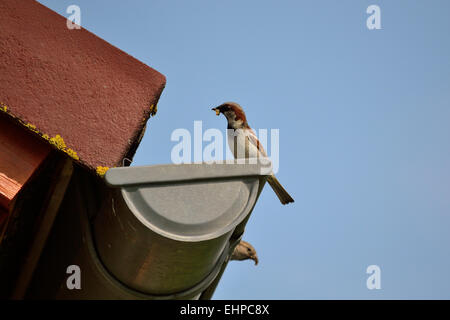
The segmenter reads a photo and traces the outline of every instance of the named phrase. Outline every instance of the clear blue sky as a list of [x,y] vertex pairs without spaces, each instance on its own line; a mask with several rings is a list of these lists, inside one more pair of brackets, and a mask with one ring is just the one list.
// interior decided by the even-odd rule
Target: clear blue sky
[[[210,107],[232,99],[244,106],[252,128],[280,128],[280,164],[279,179],[296,200],[294,205],[282,206],[269,187],[265,188],[249,222],[244,238],[256,247],[261,262],[256,268],[250,261],[230,263],[215,294],[215,299],[279,299],[334,298],[339,299],[450,298],[450,35],[450,1],[390,1],[382,0],[360,1],[302,1],[136,0],[132,1],[68,0],[40,0],[44,4],[66,16],[65,9],[72,3],[82,7],[82,26],[167,76],[167,85],[160,100],[157,116],[149,121],[148,129],[135,158],[135,165],[170,163],[170,151],[175,144],[169,140],[175,128],[193,129],[193,120],[202,120],[204,128],[225,128],[225,120],[215,116]],[[372,4],[380,5],[382,29],[369,31],[366,26],[366,8]],[[366,268],[373,263],[381,267],[381,290],[368,290]]]

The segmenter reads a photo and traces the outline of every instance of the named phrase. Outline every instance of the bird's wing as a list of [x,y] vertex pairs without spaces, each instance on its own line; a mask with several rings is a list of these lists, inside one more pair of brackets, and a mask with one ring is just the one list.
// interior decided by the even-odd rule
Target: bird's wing
[[262,145],[258,139],[253,129],[250,128],[246,130],[246,131],[249,142],[251,144],[257,148],[259,152],[263,157],[267,157],[267,155]]

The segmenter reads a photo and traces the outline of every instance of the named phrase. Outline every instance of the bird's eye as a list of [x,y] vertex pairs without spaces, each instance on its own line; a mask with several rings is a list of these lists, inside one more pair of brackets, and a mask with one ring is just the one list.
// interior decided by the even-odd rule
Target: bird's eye
[[247,251],[250,252],[252,250],[249,248],[247,248]]

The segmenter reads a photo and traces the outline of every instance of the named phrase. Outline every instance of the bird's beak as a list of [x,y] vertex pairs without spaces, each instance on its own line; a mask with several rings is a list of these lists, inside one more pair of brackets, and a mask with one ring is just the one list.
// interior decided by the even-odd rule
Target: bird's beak
[[256,266],[258,263],[258,257],[256,256],[254,257],[253,258],[253,259],[255,263]]
[[217,116],[221,115],[220,114],[220,110],[217,108],[212,108],[213,111],[215,111]]

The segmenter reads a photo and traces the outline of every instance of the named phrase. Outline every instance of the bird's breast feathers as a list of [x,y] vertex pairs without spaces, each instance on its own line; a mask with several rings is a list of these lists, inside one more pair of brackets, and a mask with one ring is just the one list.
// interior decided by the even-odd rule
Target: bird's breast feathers
[[228,143],[229,147],[233,154],[235,158],[248,158],[267,157],[264,149],[257,138],[253,130],[249,129],[241,129],[235,130],[229,129],[227,131]]

